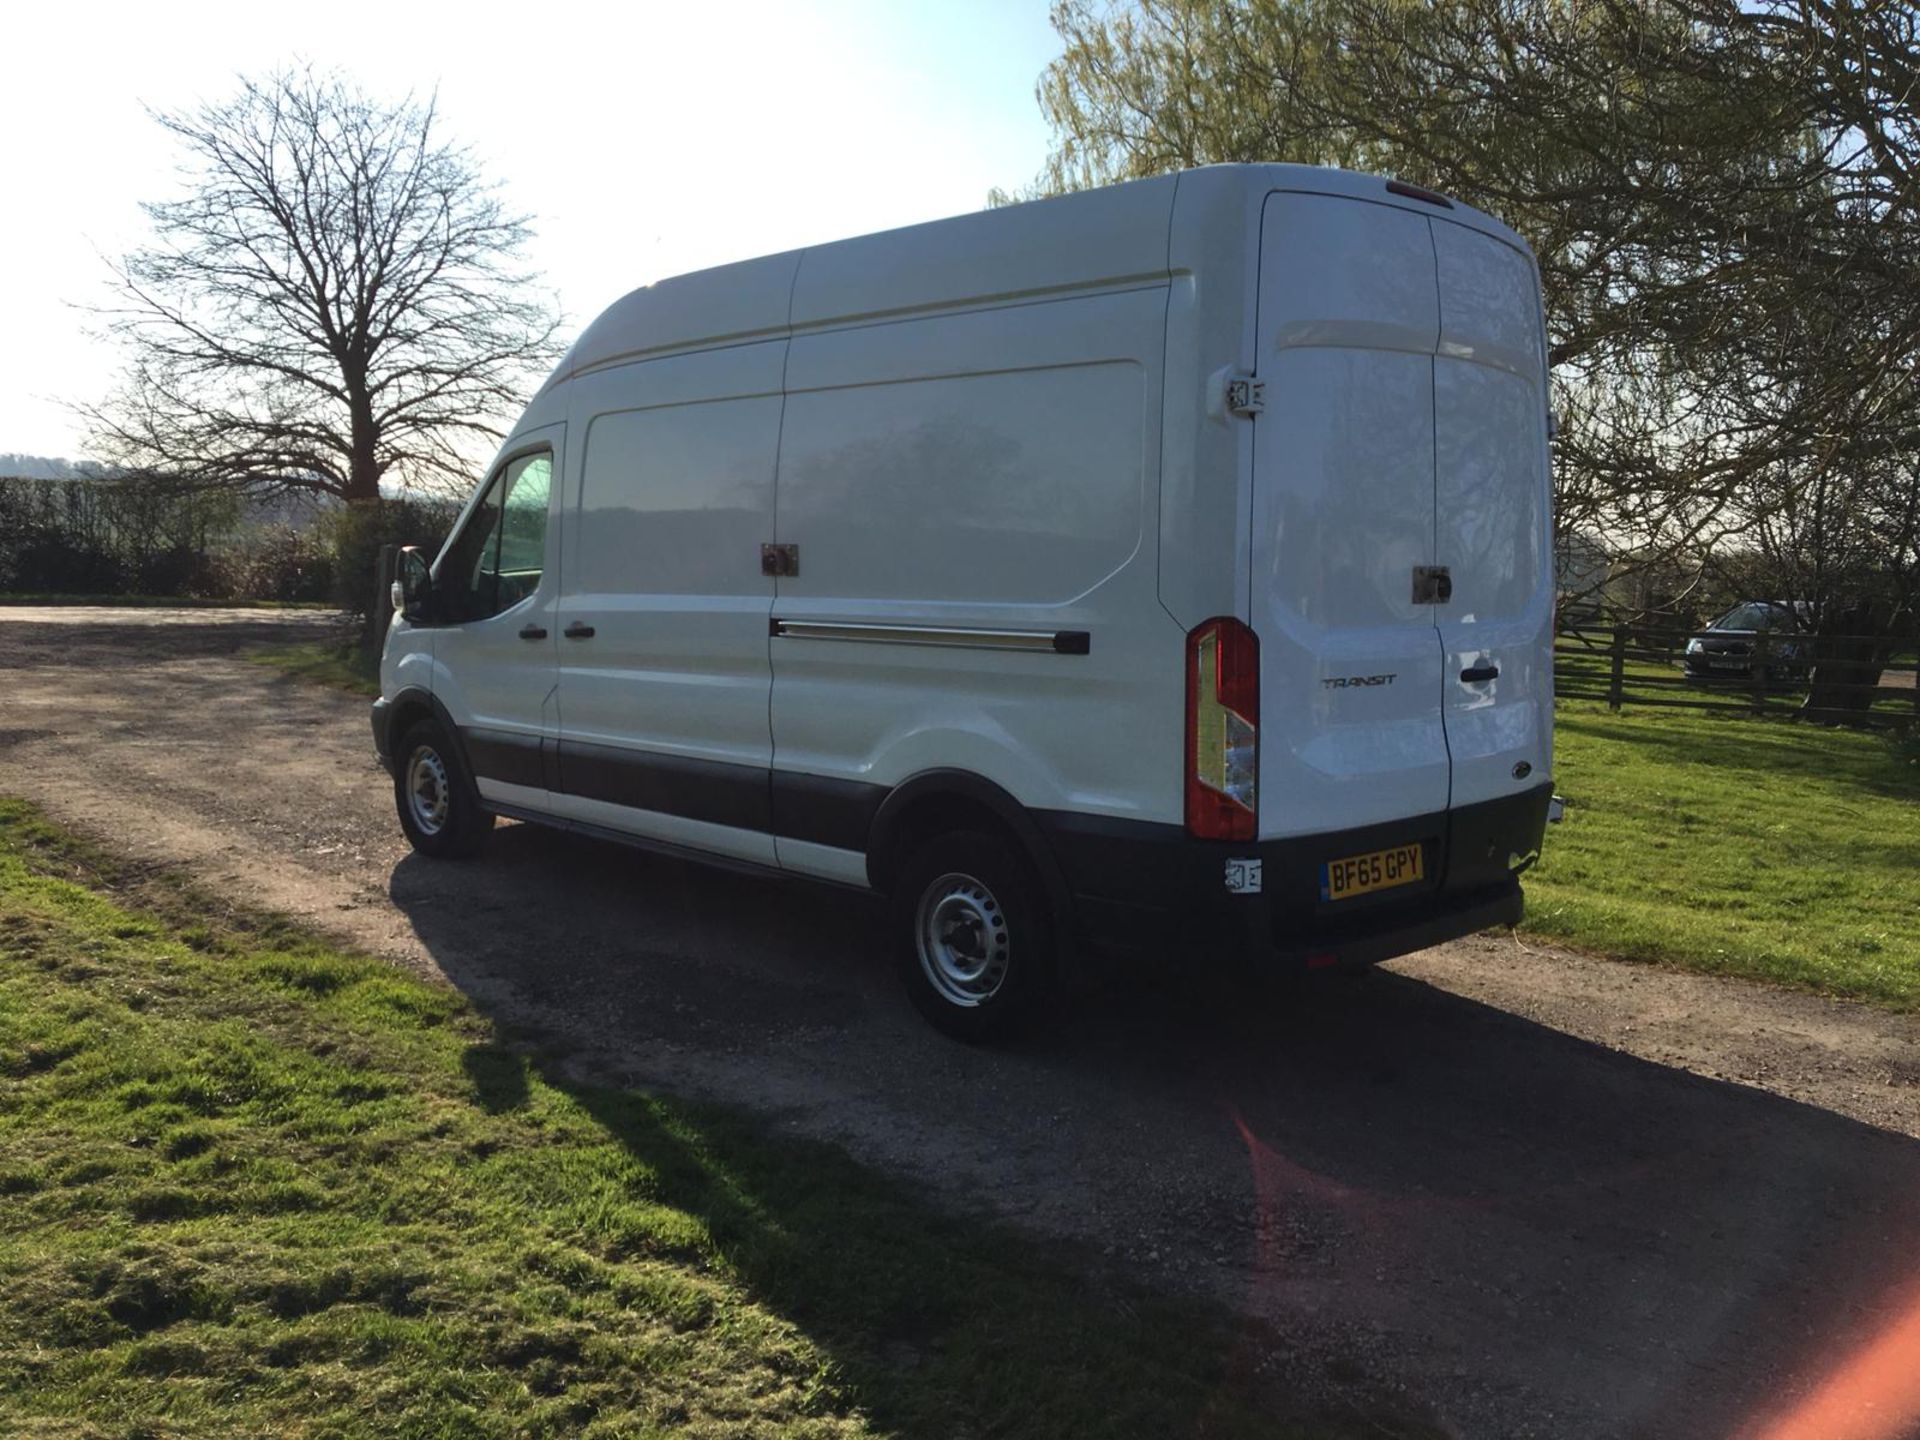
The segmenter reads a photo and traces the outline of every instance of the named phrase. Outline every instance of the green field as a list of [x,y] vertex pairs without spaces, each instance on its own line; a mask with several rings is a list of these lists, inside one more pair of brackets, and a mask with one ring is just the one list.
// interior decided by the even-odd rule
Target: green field
[[1633,707],[1615,715],[1597,703],[1562,701],[1556,715],[1556,787],[1568,802],[1565,823],[1550,830],[1542,861],[1528,880],[1527,931],[1603,953],[1784,982],[1906,1009],[1920,1007],[1920,766],[1897,739],[1795,722]]
[[772,1138],[752,1120],[575,1079],[560,1056],[494,1026],[457,994],[109,860],[51,829],[23,805],[0,801],[0,1387],[0,1436],[207,1437],[1024,1436],[1419,1436],[1433,1433],[1394,1410],[1296,1411],[1264,1331],[1123,1283],[1090,1257],[1026,1240],[978,1219],[957,1220],[826,1148]]
[[352,640],[303,641],[286,645],[253,647],[243,652],[243,658],[294,677],[330,686],[354,694],[372,697],[379,695],[379,657],[370,654]]

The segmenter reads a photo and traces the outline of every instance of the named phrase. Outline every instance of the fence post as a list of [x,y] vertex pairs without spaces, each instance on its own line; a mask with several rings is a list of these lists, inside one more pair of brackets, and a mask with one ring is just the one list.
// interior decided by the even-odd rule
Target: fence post
[[1757,716],[1765,714],[1768,679],[1768,635],[1763,629],[1756,633],[1750,654],[1751,710]]
[[1610,656],[1610,674],[1608,692],[1608,705],[1611,712],[1620,712],[1624,697],[1624,669],[1627,634],[1624,626],[1617,622],[1612,628]]

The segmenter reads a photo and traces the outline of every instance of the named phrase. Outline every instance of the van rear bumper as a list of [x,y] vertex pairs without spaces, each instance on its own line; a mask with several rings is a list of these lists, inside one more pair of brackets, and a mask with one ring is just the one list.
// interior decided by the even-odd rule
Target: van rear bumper
[[[1367,827],[1238,845],[1192,839],[1183,827],[1056,812],[1036,813],[1071,895],[1078,935],[1092,947],[1191,956],[1230,951],[1286,967],[1311,968],[1370,964],[1519,919],[1523,908],[1518,876],[1538,858],[1553,790],[1550,782],[1494,801]],[[1342,900],[1321,898],[1321,869],[1329,861],[1414,842],[1422,846],[1424,879],[1412,885]],[[1234,894],[1227,885],[1228,861],[1259,861],[1260,892]]]

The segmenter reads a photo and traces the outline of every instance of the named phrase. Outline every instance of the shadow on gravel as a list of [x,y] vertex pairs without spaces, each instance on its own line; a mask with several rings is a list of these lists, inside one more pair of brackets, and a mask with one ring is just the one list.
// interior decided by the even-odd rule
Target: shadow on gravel
[[[506,826],[472,868],[403,860],[390,891],[446,974],[500,1022],[553,1034],[620,1078],[648,1076],[773,1114],[804,1111],[860,1155],[929,1179],[952,1198],[1110,1249],[1152,1277],[1214,1293],[1298,1332],[1332,1332],[1362,1349],[1381,1332],[1471,1435],[1506,1433],[1518,1413],[1541,1435],[1737,1436],[1819,1384],[1893,1323],[1920,1275],[1920,1144],[1777,1096],[1641,1061],[1385,971],[1310,988],[1286,1002],[1258,1004],[1204,977],[1207,957],[1183,956],[1089,997],[1055,1036],[1015,1050],[964,1050],[923,1028],[874,956],[874,908],[854,897],[720,874],[526,826]],[[779,1194],[754,1197],[778,1217]]]
[[337,612],[302,610],[154,610],[102,616],[86,607],[16,609],[0,606],[0,637],[19,663],[71,664],[79,653],[88,665],[231,656],[237,650],[253,644],[279,644],[345,632],[350,622]]

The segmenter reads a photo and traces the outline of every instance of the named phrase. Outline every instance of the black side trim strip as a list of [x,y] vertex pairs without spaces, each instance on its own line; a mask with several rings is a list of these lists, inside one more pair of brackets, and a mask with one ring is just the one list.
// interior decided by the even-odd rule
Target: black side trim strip
[[[787,872],[751,861],[580,821],[559,817],[523,807],[495,802],[483,802],[488,810],[499,815],[644,851],[769,881],[784,881],[794,878]],[[806,882],[835,885],[839,882],[808,876]],[[857,887],[842,887],[862,893]]]
[[770,830],[769,772],[765,768],[619,748],[588,742],[561,740],[559,747],[560,790],[565,794],[736,828],[761,831]]
[[882,786],[830,777],[779,771],[772,773],[772,825],[775,836],[863,853],[867,850],[875,817],[888,792]]
[[770,620],[770,634],[776,638],[1044,652],[1075,655],[1090,654],[1090,633],[1085,631],[1046,631],[865,621],[792,620],[775,617]]
[[469,763],[477,777],[539,789],[547,786],[541,754],[542,741],[540,736],[483,729],[467,729],[462,736]]

